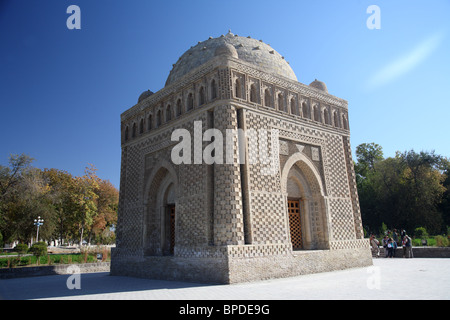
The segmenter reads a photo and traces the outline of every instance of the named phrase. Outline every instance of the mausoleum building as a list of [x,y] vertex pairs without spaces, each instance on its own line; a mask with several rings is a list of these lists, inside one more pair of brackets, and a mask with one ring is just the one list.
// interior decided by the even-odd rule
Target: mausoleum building
[[348,102],[331,94],[323,82],[315,80],[308,85],[300,83],[286,59],[269,45],[257,39],[229,34],[199,42],[184,53],[172,67],[164,88],[154,93],[149,90],[142,93],[136,104],[121,115],[121,175],[116,247],[112,252],[111,274],[161,279],[217,283],[234,283],[367,266],[373,264],[368,241],[364,239],[351,151]]

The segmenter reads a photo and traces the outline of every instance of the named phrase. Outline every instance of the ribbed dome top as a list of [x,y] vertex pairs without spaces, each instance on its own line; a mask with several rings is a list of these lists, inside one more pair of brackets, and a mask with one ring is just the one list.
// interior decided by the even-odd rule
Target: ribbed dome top
[[192,70],[200,66],[216,56],[221,55],[227,55],[245,61],[262,68],[267,72],[293,80],[297,81],[297,77],[285,59],[269,45],[264,43],[260,40],[253,39],[249,37],[242,37],[229,33],[216,38],[210,38],[192,47],[184,53],[174,65],[170,73],[166,82],[166,86],[179,79]]
[[148,97],[152,95],[153,93],[152,91],[148,90],[146,91],[145,91],[140,95],[138,99],[138,103],[144,100]]
[[327,87],[325,83],[316,79],[308,86],[310,86],[323,91],[328,93],[328,91]]

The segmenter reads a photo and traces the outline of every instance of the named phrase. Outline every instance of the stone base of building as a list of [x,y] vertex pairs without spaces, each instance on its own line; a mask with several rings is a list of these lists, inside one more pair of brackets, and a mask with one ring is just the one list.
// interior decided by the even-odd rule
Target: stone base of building
[[373,264],[371,252],[368,247],[361,247],[352,249],[328,250],[316,250],[294,251],[290,253],[270,256],[234,257],[229,256],[221,258],[203,257],[152,256],[137,259],[132,257],[117,259],[112,258],[111,269],[111,275],[126,276],[154,279],[206,283],[228,284],[289,277],[308,274],[341,270],[352,268],[371,266]]

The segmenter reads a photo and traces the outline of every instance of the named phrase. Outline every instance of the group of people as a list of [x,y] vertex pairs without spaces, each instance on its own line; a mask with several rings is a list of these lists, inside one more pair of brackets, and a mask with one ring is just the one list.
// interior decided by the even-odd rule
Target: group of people
[[[412,239],[407,235],[405,230],[402,230],[400,234],[400,239],[396,229],[394,229],[391,237],[391,232],[387,231],[383,239],[381,244],[384,248],[385,258],[392,258],[395,256],[395,252],[398,247],[400,243],[403,249],[403,258],[413,258],[412,245]],[[375,257],[380,257],[380,243],[373,233],[370,237],[370,243]]]

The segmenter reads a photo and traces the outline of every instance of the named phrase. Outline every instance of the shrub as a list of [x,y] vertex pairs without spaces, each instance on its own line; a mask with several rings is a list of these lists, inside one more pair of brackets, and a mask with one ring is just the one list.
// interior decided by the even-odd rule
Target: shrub
[[19,244],[18,243],[14,249],[19,255],[24,254],[26,254],[28,251],[28,246],[26,244],[20,243]]
[[380,229],[380,233],[381,235],[385,235],[387,231],[387,227],[385,223],[383,221]]
[[29,251],[31,252],[38,258],[37,261],[39,261],[39,257],[46,255],[47,255],[47,244],[44,242],[38,242],[34,244],[33,244]]
[[428,234],[425,228],[423,227],[418,227],[420,228],[416,228],[414,232],[415,237],[418,238],[422,239],[423,238],[427,238],[428,236]]
[[449,242],[448,238],[444,237],[440,235],[436,236],[435,235],[436,245],[439,247],[445,247],[449,246]]

